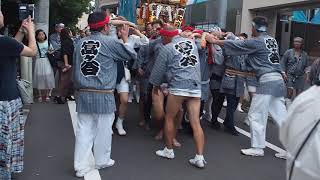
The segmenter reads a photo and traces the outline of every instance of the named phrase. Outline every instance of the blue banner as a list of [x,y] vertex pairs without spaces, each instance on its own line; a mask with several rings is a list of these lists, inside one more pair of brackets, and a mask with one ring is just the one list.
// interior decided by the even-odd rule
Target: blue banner
[[320,24],[320,9],[318,9],[315,13],[314,17],[313,18],[311,21],[312,24]]
[[206,0],[188,0],[187,5],[190,5],[204,2],[208,1]]
[[308,19],[304,11],[294,11],[293,14],[293,21],[307,23],[308,21]]
[[136,7],[137,3],[135,2],[138,0],[120,0],[119,5],[119,15],[125,17],[128,21],[136,23]]

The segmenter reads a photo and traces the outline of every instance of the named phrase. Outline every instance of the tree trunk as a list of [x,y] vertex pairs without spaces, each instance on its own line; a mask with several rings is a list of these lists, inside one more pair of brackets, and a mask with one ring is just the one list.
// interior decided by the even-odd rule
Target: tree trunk
[[35,6],[36,7],[35,12],[35,23],[36,29],[40,29],[44,30],[47,34],[49,36],[48,32],[49,30],[49,14],[50,0],[38,0]]

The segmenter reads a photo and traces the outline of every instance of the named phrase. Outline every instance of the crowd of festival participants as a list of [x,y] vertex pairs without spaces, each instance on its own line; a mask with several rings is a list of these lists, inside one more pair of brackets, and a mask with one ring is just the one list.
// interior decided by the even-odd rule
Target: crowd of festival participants
[[[139,105],[139,125],[148,131],[153,123],[157,129],[156,140],[164,140],[165,147],[155,152],[157,156],[168,159],[175,159],[174,147],[181,147],[176,132],[184,125],[192,131],[195,145],[195,156],[189,160],[190,165],[204,169],[207,163],[204,156],[205,140],[204,133],[200,123],[201,119],[209,121],[211,127],[215,130],[223,129],[225,133],[239,137],[235,124],[235,110],[242,111],[241,106],[245,94],[249,94],[251,103],[247,118],[244,123],[250,126],[251,134],[251,147],[241,150],[242,155],[253,156],[264,156],[267,121],[269,114],[279,127],[287,118],[287,109],[294,97],[304,90],[305,72],[309,71],[307,78],[312,85],[319,80],[319,59],[308,69],[308,55],[303,50],[303,39],[299,37],[294,38],[293,49],[288,50],[281,59],[278,51],[279,47],[275,39],[267,34],[268,20],[264,17],[254,17],[252,24],[252,39],[245,33],[236,35],[223,29],[215,28],[207,32],[186,25],[180,29],[160,21],[155,21],[143,27],[138,27],[124,18],[107,12],[96,12],[89,15],[88,22],[90,30],[81,30],[78,37],[74,38],[71,31],[62,24],[57,24],[55,33],[48,38],[43,30],[36,31],[35,44],[29,36],[29,48],[38,50],[36,58],[34,76],[34,88],[38,89],[38,102],[48,101],[55,94],[54,101],[60,104],[75,98],[78,117],[76,135],[74,167],[77,177],[82,177],[92,170],[88,161],[91,151],[93,151],[97,170],[113,166],[116,162],[111,159],[111,143],[113,133],[126,136],[125,123],[131,120],[127,115],[128,104],[134,97]],[[219,114],[226,100],[226,114],[222,125]],[[31,21],[24,21],[22,28],[32,34]],[[25,50],[20,54],[28,56],[35,56]],[[286,154],[278,153],[275,157],[286,158]],[[61,58],[55,60],[52,54]],[[22,37],[24,31],[19,31]],[[58,89],[54,94],[53,88]]]
[[[155,152],[157,156],[168,159],[175,159],[174,147],[182,147],[176,136],[183,122],[188,125],[192,131],[195,145],[195,156],[189,160],[190,165],[203,169],[206,165],[204,154],[205,139],[200,119],[207,119],[215,131],[223,128],[218,119],[225,100],[227,104],[223,127],[224,132],[238,137],[239,133],[235,127],[235,112],[240,106],[246,90],[251,98],[251,105],[245,123],[251,127],[251,147],[241,150],[242,155],[253,156],[264,156],[264,149],[266,145],[266,128],[269,114],[279,127],[286,119],[287,109],[292,99],[304,89],[304,76],[308,66],[308,56],[303,50],[303,39],[299,37],[295,38],[293,48],[287,51],[281,59],[278,51],[279,47],[275,39],[267,34],[268,23],[266,17],[257,17],[252,20],[252,39],[245,32],[237,35],[219,28],[206,32],[187,26],[180,29],[160,21],[155,21],[143,27],[137,27],[122,17],[109,16],[103,13],[94,13],[89,16],[88,22],[92,36],[80,40],[76,46],[74,66],[74,80],[76,92],[76,102],[79,122],[77,132],[75,151],[75,168],[77,175],[81,177],[89,171],[86,160],[92,147],[96,159],[97,169],[113,166],[115,161],[111,159],[111,142],[113,131],[112,127],[115,123],[115,133],[125,137],[126,131],[123,126],[131,118],[126,118],[130,89],[136,94],[136,98],[140,108],[140,126],[150,130],[150,125],[153,121],[158,131],[155,137],[158,141],[164,139],[165,147]],[[274,156],[280,158],[286,158],[286,153],[278,153]],[[309,73],[308,79],[316,78]],[[288,96],[284,95],[288,89]]]

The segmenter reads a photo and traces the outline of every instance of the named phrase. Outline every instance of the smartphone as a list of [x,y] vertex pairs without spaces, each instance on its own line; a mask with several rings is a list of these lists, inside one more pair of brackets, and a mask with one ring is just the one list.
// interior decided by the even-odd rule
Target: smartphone
[[28,7],[28,15],[31,16],[31,19],[34,20],[35,10],[35,5],[33,4],[29,4]]
[[26,19],[27,19],[30,15],[33,20],[34,18],[34,4],[19,4],[19,20],[22,21]]

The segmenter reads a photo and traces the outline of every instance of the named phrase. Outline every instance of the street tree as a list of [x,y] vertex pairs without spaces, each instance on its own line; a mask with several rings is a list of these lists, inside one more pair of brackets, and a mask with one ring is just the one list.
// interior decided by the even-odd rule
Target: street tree
[[63,23],[72,28],[73,27],[78,23],[78,18],[82,17],[83,13],[87,13],[91,11],[92,9],[90,8],[92,8],[90,4],[91,0],[50,0],[50,29],[54,28],[54,24],[59,23]]

